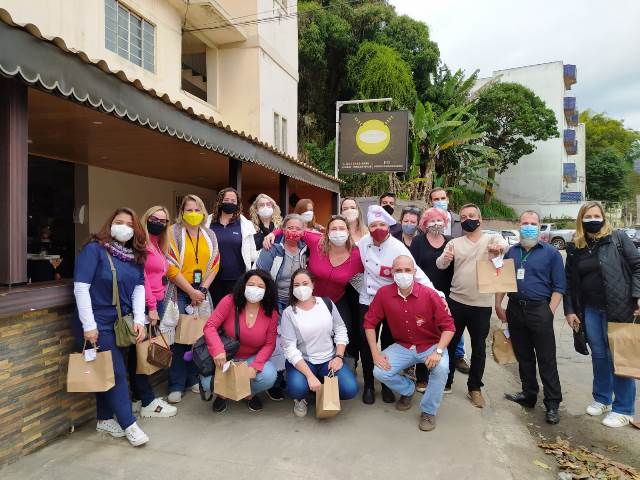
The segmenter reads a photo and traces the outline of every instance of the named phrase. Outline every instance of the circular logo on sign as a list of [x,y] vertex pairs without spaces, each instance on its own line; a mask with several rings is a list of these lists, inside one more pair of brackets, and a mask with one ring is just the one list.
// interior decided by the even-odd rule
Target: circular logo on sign
[[371,155],[380,153],[388,147],[391,135],[390,130],[386,124],[379,120],[373,119],[365,122],[358,128],[356,135],[356,143],[359,149],[363,152]]

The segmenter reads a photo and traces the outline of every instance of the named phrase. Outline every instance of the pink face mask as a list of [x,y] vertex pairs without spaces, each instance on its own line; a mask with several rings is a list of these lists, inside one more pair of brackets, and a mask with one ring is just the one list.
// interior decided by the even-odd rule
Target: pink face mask
[[381,242],[385,240],[387,237],[389,233],[389,229],[387,228],[379,228],[375,230],[374,230],[370,233],[371,237],[377,242]]

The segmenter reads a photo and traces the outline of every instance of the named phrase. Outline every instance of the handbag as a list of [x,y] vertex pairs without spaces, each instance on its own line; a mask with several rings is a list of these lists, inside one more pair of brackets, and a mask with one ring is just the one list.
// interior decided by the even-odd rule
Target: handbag
[[581,321],[577,329],[573,329],[573,334],[574,348],[576,352],[585,355],[589,355],[589,352],[587,344],[586,333],[583,320]]
[[[150,342],[147,354],[147,362],[150,364],[162,369],[166,369],[170,368],[172,360],[172,353],[167,342],[162,333],[157,327],[152,326],[149,331],[153,336]],[[156,339],[161,338],[165,345],[159,344]]]
[[[201,336],[194,344],[192,348],[192,359],[198,370],[202,376],[209,376],[213,375],[215,369],[213,360],[211,356],[204,336]],[[222,326],[218,329],[218,333],[223,344],[227,360],[233,359],[240,347],[240,334],[239,311],[236,306],[234,323],[235,331],[235,338],[228,336]]]
[[117,273],[113,262],[110,253],[105,250],[108,258],[112,274],[112,305],[116,306],[118,318],[114,325],[116,344],[119,347],[128,347],[136,343],[136,335],[133,328],[134,321],[132,313],[122,316],[117,279]]

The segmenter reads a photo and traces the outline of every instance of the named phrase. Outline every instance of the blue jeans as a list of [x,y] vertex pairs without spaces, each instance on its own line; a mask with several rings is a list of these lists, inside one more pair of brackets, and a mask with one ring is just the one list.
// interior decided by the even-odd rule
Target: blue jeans
[[[259,393],[267,390],[274,386],[277,376],[277,371],[271,362],[267,361],[264,365],[262,371],[256,373],[256,377],[250,381],[251,395],[254,396]],[[205,391],[210,392],[212,387],[212,376],[201,377],[201,385]],[[246,359],[234,359],[234,361],[246,361],[249,366],[251,366],[255,359],[255,355]]]
[[[182,392],[193,385],[198,383],[197,369],[193,361],[186,362],[184,359],[184,354],[191,349],[191,345],[186,345],[175,343],[170,347],[173,354],[172,361],[169,371],[169,392]],[[185,307],[191,303],[191,301],[187,294],[178,289],[177,300],[178,307],[180,314],[186,314]]]
[[[287,392],[290,397],[296,400],[300,400],[306,398],[309,392],[309,386],[305,375],[298,370],[290,363],[286,361],[287,388]],[[335,374],[338,379],[339,396],[341,400],[348,400],[354,398],[358,392],[358,388],[357,381],[354,374],[345,363]],[[324,378],[329,372],[328,361],[320,364],[313,364],[307,361],[307,365],[315,376],[322,382]]]
[[[404,347],[396,342],[383,351],[392,367],[388,371],[375,366],[373,373],[375,378],[397,393],[404,396],[412,396],[415,390],[415,382],[400,374],[407,368],[420,362],[424,363],[427,357],[436,350],[437,344],[421,353]],[[448,351],[445,349],[438,365],[430,371],[428,383],[420,405],[422,412],[435,416],[441,403],[449,371],[449,362]]]
[[464,338],[462,337],[456,347],[455,354],[456,358],[464,358],[465,354],[464,343]]
[[593,383],[592,392],[594,400],[605,405],[612,405],[612,411],[621,414],[633,416],[635,411],[636,383],[635,379],[615,376],[612,356],[608,344],[607,332],[608,328],[606,314],[604,310],[586,307],[584,317],[587,340],[591,350],[593,373]]

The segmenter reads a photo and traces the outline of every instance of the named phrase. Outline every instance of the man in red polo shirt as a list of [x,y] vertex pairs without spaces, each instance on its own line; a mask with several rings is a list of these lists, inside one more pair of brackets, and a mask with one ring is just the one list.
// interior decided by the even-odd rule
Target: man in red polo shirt
[[[436,291],[415,282],[415,264],[410,256],[400,255],[394,261],[392,267],[394,283],[380,288],[376,294],[364,319],[365,334],[371,350],[375,366],[373,373],[375,378],[401,396],[395,405],[398,410],[405,411],[411,407],[411,400],[415,390],[415,382],[401,374],[405,369],[423,361],[430,372],[429,381],[421,403],[421,415],[419,427],[423,432],[435,429],[435,418],[442,399],[449,369],[447,346],[453,337],[455,330],[453,319]],[[396,342],[381,352],[378,348],[375,330],[378,323],[385,318],[392,334]]]

